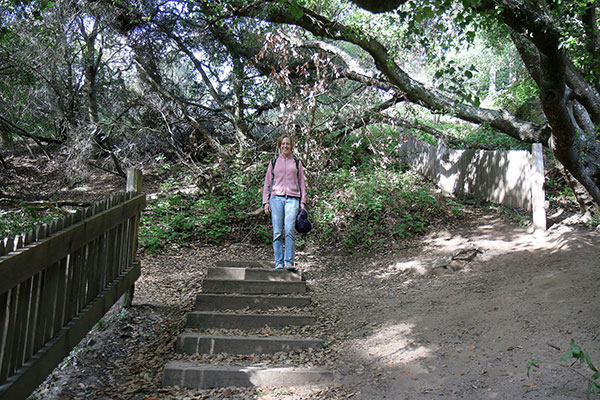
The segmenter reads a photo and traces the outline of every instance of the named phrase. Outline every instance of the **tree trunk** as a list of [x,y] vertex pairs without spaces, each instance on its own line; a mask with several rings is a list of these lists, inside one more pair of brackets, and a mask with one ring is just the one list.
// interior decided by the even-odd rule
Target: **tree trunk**
[[[243,102],[236,107],[232,107],[225,102],[217,90],[213,85],[202,64],[194,54],[185,44],[182,40],[178,37],[169,29],[161,25],[158,25],[164,33],[175,42],[181,51],[186,54],[200,75],[204,83],[215,102],[220,106],[233,125],[238,142],[242,147],[249,137],[248,133],[248,129],[242,116],[239,106],[243,105]],[[239,74],[241,70],[234,71]],[[236,109],[238,112],[236,115]]]
[[149,83],[163,96],[176,103],[183,113],[186,119],[203,138],[210,148],[222,157],[227,157],[225,150],[218,141],[214,139],[208,131],[189,113],[186,106],[181,100],[161,86],[156,80],[147,73],[144,67],[137,59],[135,62],[140,71],[142,79],[144,79]]

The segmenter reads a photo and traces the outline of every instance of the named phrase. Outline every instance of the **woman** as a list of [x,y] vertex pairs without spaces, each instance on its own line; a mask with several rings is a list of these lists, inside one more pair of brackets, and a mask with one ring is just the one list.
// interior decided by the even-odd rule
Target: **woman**
[[[296,271],[294,260],[295,246],[295,223],[299,208],[305,208],[306,196],[306,191],[303,167],[301,162],[293,158],[292,154],[294,143],[290,135],[284,135],[278,139],[279,156],[270,162],[265,177],[263,192],[263,203],[265,214],[271,215],[273,230],[273,245],[276,270],[285,268],[290,271]],[[285,234],[285,253],[284,250],[284,232]]]

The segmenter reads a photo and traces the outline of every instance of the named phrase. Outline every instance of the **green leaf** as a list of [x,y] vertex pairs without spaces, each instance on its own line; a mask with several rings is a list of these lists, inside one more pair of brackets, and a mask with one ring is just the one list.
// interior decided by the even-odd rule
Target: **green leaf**
[[296,19],[298,19],[302,18],[303,14],[303,10],[299,5],[295,3],[291,3],[289,7],[290,14]]
[[570,350],[566,352],[565,352],[561,358],[559,359],[562,361],[567,361],[573,356],[573,352]]
[[598,371],[595,366],[594,366],[590,357],[588,353],[586,353],[588,352],[584,353],[584,357],[587,364],[589,368],[593,371]]
[[527,375],[528,379],[530,375],[530,369],[533,367],[539,368],[539,365],[540,361],[535,359],[531,360],[527,363]]
[[431,7],[424,7],[423,10],[423,12],[426,18],[433,18],[435,15],[435,13]]
[[570,344],[572,353],[574,358],[580,358],[581,356],[581,350],[580,346],[576,345],[573,338],[572,340],[571,338],[571,342]]

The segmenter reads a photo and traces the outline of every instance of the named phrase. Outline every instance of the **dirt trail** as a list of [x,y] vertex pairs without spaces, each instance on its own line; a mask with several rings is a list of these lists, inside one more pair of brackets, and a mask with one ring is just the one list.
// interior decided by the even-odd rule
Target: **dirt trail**
[[[185,318],[206,271],[218,259],[271,260],[271,247],[236,244],[218,247],[191,247],[181,250],[170,250],[159,256],[142,256],[142,276],[137,283],[134,307],[122,315],[105,318],[105,325],[82,340],[77,353],[42,385],[37,395],[39,399],[260,399],[265,400],[336,399],[585,399],[587,383],[577,372],[591,376],[585,368],[558,361],[572,338],[589,352],[596,364],[600,364],[600,317],[598,284],[600,276],[600,234],[578,226],[557,225],[543,236],[532,235],[524,228],[492,211],[473,208],[459,226],[434,228],[428,235],[411,244],[393,242],[388,249],[365,256],[345,255],[327,250],[299,249],[298,262],[307,277],[318,321],[312,333],[327,342],[325,351],[299,355],[309,362],[333,369],[339,378],[339,386],[322,390],[314,388],[289,388],[227,389],[196,391],[160,387],[163,366],[174,357],[174,337],[183,330]],[[456,273],[439,265],[458,248],[480,249],[471,261],[454,262]],[[533,369],[530,380],[526,375],[527,362],[533,359],[541,360],[539,369]]]
[[[374,256],[352,264],[343,259],[328,260],[322,268],[315,268],[313,279],[317,282],[315,289],[325,313],[341,316],[342,330],[355,332],[338,346],[340,357],[347,362],[343,383],[360,385],[359,399],[425,399],[429,398],[476,399],[562,399],[585,398],[586,382],[573,369],[591,377],[585,368],[569,368],[558,360],[568,348],[571,337],[588,351],[597,365],[600,361],[600,315],[598,284],[600,276],[599,233],[566,226],[557,227],[540,236],[532,235],[524,228],[491,215],[481,213],[460,229],[435,231],[423,239],[423,248],[408,249],[395,255]],[[449,255],[457,248],[478,247],[482,252],[457,272],[431,268],[432,263],[410,264],[415,260],[434,260]],[[526,365],[530,359],[539,359],[541,368],[533,371],[529,380],[526,375]]]

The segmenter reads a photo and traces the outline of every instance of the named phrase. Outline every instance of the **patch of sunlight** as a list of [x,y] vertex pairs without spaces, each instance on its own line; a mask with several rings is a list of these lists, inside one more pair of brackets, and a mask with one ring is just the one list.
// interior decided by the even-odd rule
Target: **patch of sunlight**
[[554,232],[532,232],[531,228],[519,227],[517,226],[507,229],[505,223],[499,223],[491,219],[488,223],[482,223],[475,229],[468,232],[468,235],[463,235],[448,231],[438,232],[425,240],[428,245],[438,250],[441,254],[450,253],[458,248],[467,246],[474,243],[485,251],[487,249],[492,249],[509,253],[509,252],[543,250],[564,250],[568,249],[568,244],[561,236],[562,232],[558,234]]
[[[409,364],[430,356],[433,350],[429,347],[424,346],[416,343],[410,337],[413,331],[414,325],[405,323],[402,323],[384,327],[378,330],[371,336],[357,343],[359,350],[364,358],[370,358],[389,366]],[[422,372],[427,373],[424,369]]]
[[427,274],[428,270],[428,266],[430,262],[426,260],[410,260],[412,261],[401,262],[397,262],[389,265],[387,269],[380,271],[379,278],[384,278],[390,275],[401,273],[411,273],[419,275],[423,275]]
[[[363,275],[371,277],[375,276],[376,278],[385,279],[397,275],[404,274],[412,276],[423,276],[427,274],[440,263],[440,260],[432,259],[415,259],[417,260],[405,261],[399,261],[391,264],[384,268],[373,271],[365,272]],[[409,278],[405,283],[413,280]]]
[[86,185],[81,185],[83,186],[78,186],[72,189],[66,188],[61,189],[61,191],[83,192],[88,192],[92,189],[90,186]]

